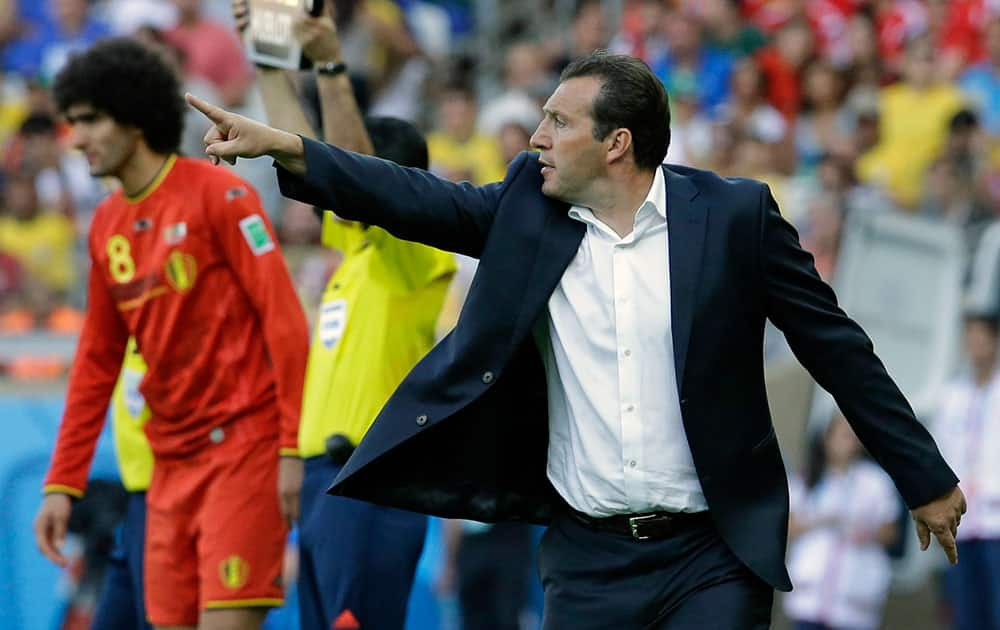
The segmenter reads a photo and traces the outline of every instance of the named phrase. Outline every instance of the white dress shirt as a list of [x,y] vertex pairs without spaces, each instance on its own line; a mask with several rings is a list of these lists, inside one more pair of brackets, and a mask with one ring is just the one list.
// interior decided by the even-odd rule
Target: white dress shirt
[[587,208],[572,206],[568,215],[588,226],[578,250],[548,302],[548,316],[535,331],[547,373],[549,426],[547,477],[572,508],[595,517],[655,511],[701,511],[707,508],[681,418],[672,344],[665,180],[662,170],[657,168],[651,189],[635,215],[633,231],[622,239]]

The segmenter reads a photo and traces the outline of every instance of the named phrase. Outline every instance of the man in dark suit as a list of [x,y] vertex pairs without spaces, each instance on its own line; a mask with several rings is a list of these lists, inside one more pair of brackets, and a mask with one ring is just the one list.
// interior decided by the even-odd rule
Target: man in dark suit
[[688,168],[660,166],[669,141],[669,118],[664,88],[639,59],[596,53],[567,67],[531,142],[538,152],[521,154],[511,163],[504,181],[482,187],[447,183],[425,172],[344,151],[261,125],[189,97],[215,124],[206,137],[207,151],[215,160],[272,155],[284,194],[384,228],[399,236],[481,259],[458,325],[404,380],[331,488],[331,492],[446,517],[551,522],[539,552],[547,628],[709,628],[720,630],[768,627],[774,590],[791,588],[784,564],[788,511],[787,482],[765,396],[762,350],[765,319],[782,329],[799,359],[835,398],[871,455],[889,472],[911,509],[924,548],[932,531],[954,563],[954,534],[965,504],[955,477],[878,359],[865,333],[843,313],[765,185]]

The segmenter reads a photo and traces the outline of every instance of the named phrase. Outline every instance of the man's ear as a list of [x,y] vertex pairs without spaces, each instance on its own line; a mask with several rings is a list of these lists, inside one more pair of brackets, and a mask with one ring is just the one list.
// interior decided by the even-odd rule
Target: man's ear
[[607,162],[610,164],[618,161],[622,159],[632,151],[633,146],[632,144],[633,138],[630,130],[626,128],[618,128],[611,132],[606,140],[607,150]]

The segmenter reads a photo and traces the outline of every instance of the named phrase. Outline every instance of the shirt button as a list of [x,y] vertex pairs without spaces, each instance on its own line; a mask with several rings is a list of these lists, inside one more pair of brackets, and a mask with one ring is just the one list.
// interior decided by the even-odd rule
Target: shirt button
[[632,412],[634,409],[634,405],[630,404],[625,407],[625,411],[628,412]]
[[630,460],[629,463],[629,467],[634,468],[638,465],[637,464],[636,460]]
[[630,349],[626,349],[625,351],[624,349],[624,356],[629,357],[630,357],[632,353]]
[[482,376],[482,382],[485,384],[489,384],[493,382],[494,378],[494,374],[490,371],[486,371]]
[[428,416],[425,414],[421,414],[416,417],[416,424],[419,426],[425,426],[428,420]]
[[210,432],[209,437],[210,441],[215,444],[219,444],[224,440],[225,436],[224,430],[220,427],[216,427]]

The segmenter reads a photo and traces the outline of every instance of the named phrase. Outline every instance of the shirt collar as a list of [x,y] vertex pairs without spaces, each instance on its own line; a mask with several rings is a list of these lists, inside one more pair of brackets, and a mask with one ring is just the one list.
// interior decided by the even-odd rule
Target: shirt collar
[[[666,220],[666,182],[662,165],[655,168],[654,178],[647,196],[637,209],[636,215],[637,219],[648,203],[662,219]],[[586,222],[590,222],[593,218],[592,209],[574,205],[568,210],[568,215],[575,220]]]

